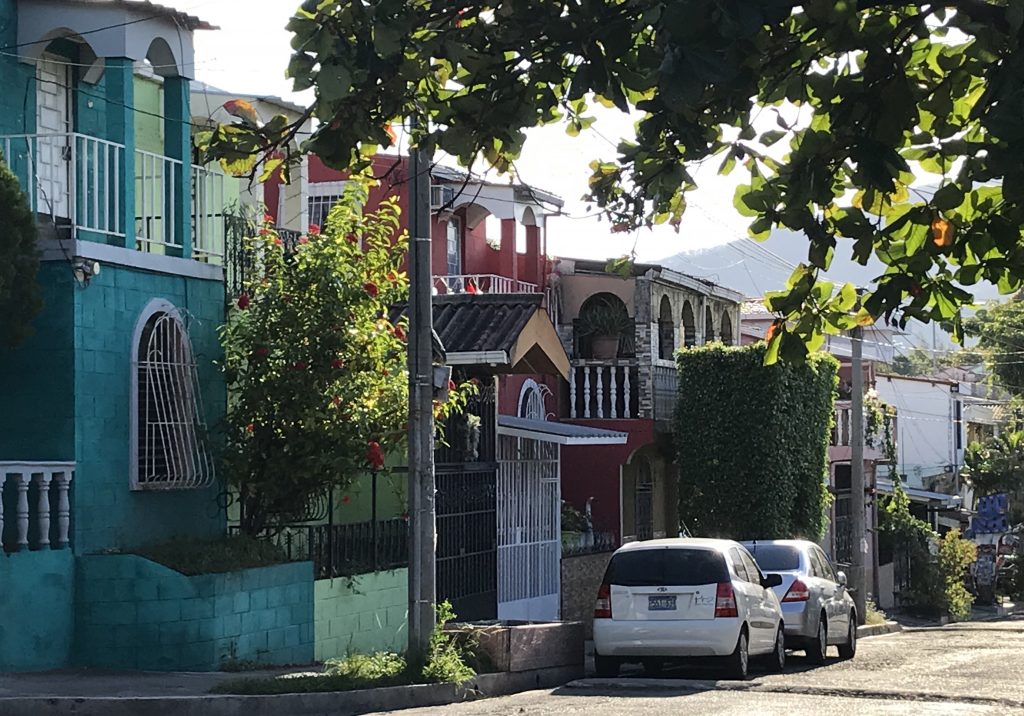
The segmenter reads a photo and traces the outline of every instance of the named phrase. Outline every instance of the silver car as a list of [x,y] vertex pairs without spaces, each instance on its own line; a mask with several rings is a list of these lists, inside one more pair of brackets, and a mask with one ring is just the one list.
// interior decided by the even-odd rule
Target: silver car
[[856,652],[857,617],[854,602],[846,587],[846,575],[836,571],[820,547],[813,542],[802,540],[767,540],[743,542],[764,573],[780,574],[782,583],[774,588],[782,607],[787,648],[804,650],[811,661],[820,664],[825,662],[828,645],[837,645],[840,658],[852,659]]

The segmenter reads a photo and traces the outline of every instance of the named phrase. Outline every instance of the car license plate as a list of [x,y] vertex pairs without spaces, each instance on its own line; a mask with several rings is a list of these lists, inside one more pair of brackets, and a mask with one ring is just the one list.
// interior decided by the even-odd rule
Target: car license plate
[[648,605],[649,611],[674,611],[676,608],[676,596],[649,596]]

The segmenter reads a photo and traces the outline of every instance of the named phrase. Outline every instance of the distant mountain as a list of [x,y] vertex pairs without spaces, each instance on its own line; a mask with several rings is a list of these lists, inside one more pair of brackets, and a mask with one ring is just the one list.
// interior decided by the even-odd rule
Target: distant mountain
[[[682,273],[711,280],[721,285],[738,291],[751,298],[762,297],[766,292],[783,289],[790,275],[798,264],[807,260],[807,240],[802,234],[786,230],[776,230],[764,243],[750,239],[739,239],[713,247],[692,250],[652,259],[650,263],[657,263]],[[852,242],[840,240],[826,278],[839,284],[849,282],[859,286],[871,287],[878,276],[884,273],[885,266],[873,256],[864,267],[852,259]],[[898,348],[907,349],[913,346],[947,351],[955,346],[948,335],[939,328],[913,321],[907,327],[906,345]],[[981,283],[969,288],[978,302],[1001,298],[996,287],[988,283]]]

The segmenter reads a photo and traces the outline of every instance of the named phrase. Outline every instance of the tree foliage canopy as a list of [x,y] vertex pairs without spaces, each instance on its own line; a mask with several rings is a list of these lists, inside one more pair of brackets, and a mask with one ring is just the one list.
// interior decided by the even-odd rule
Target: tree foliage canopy
[[[408,300],[408,279],[402,268],[406,236],[400,233],[397,200],[385,199],[375,211],[363,213],[368,191],[360,182],[350,182],[340,202],[332,209],[322,233],[316,226],[289,248],[267,222],[255,236],[245,241],[255,269],[222,330],[225,371],[231,397],[226,416],[227,474],[230,485],[241,493],[244,529],[253,534],[273,523],[303,520],[309,505],[331,487],[346,488],[368,469],[382,468],[385,453],[402,449],[406,438],[408,386],[405,319],[389,320],[394,305]],[[447,402],[434,403],[438,418],[464,405],[469,385],[450,391]]]
[[17,178],[11,171],[0,154],[0,252],[0,339],[10,345],[15,345],[29,334],[31,322],[42,306],[41,293],[36,278],[39,266],[39,259],[36,243],[37,234],[33,215]]
[[[509,169],[524,145],[526,128],[563,121],[570,136],[589,128],[595,103],[615,108],[636,118],[636,136],[593,162],[588,195],[619,231],[681,220],[695,165],[716,156],[722,172],[741,171],[745,177],[734,202],[758,238],[779,226],[803,232],[809,242],[808,256],[784,290],[770,297],[770,307],[786,319],[773,334],[768,356],[800,357],[821,343],[822,335],[882,316],[892,320],[947,320],[960,332],[960,306],[971,300],[964,288],[985,278],[1007,292],[1020,288],[1024,272],[1024,125],[1021,121],[1024,56],[1020,46],[1024,9],[1021,3],[984,0],[849,0],[759,0],[484,0],[369,0],[357,3],[305,0],[289,24],[294,51],[288,70],[297,90],[312,88],[316,98],[308,113],[321,123],[305,146],[335,167],[364,167],[377,148],[394,143],[389,124],[407,116],[419,119],[411,140],[423,148],[440,149],[468,164],[481,157],[500,170]],[[889,267],[859,303],[853,289],[817,281],[839,241],[851,242],[854,256],[863,263],[873,254]],[[271,151],[295,133],[278,117],[265,127],[221,127],[205,142],[214,154],[232,157]],[[928,191],[912,185],[922,172],[932,175],[935,184]]]
[[1016,396],[1024,396],[1024,296],[1019,293],[1008,302],[997,304],[978,310],[976,314],[966,321],[967,332],[979,339],[978,346],[985,356],[987,367],[1007,391]]
[[983,442],[970,445],[965,454],[964,476],[969,481],[977,496],[982,496],[1006,492],[1010,498],[1010,518],[1013,523],[1024,521],[1024,428],[1019,417],[1015,417],[998,436],[988,438]]
[[802,364],[764,366],[765,344],[733,349],[714,344],[678,352],[679,389],[674,432],[680,475],[680,514],[696,535],[729,537],[736,539],[805,538],[816,540],[822,536],[828,520],[827,457],[839,363],[830,355],[818,353]]

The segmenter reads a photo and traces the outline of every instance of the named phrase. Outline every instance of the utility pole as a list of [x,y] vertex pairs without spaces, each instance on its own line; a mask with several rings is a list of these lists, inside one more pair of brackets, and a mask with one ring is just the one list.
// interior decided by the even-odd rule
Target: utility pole
[[[430,199],[430,157],[414,146],[410,151],[409,174],[410,247],[408,261],[410,284],[408,350],[409,394],[408,449],[409,572],[408,593],[408,640],[410,661],[416,663],[424,659],[435,622],[436,583],[435,544],[436,535],[434,453],[432,323]],[[410,130],[415,128],[416,120],[410,118]]]
[[863,449],[864,451],[864,385],[862,361],[862,328],[858,326],[851,330],[851,369],[852,373],[851,418],[851,567],[850,582],[859,622],[863,625],[865,616],[866,584],[865,565],[868,548],[865,526],[865,490]]

